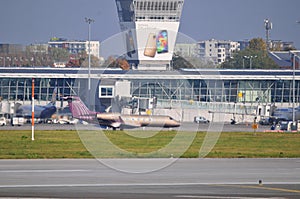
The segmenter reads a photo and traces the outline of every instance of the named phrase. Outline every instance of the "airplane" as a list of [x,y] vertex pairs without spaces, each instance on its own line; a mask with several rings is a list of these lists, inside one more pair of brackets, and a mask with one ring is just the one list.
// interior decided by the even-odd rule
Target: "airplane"
[[[55,105],[57,93],[57,88],[54,88],[54,89],[51,101],[46,105],[42,106],[43,105],[35,105],[34,108],[34,116],[35,118],[44,119],[51,118],[51,117],[56,111],[57,110]],[[32,116],[32,105],[22,105],[18,107],[16,111],[16,116],[18,117],[31,118]]]
[[147,127],[145,126],[154,127],[161,127],[166,128],[179,127],[181,123],[169,116],[149,115],[134,115],[130,114],[110,113],[104,113],[96,112],[89,110],[79,97],[75,96],[68,96],[63,99],[68,100],[68,104],[73,117],[82,120],[92,123],[100,124],[98,125],[102,126],[106,126],[111,128],[114,130],[118,129],[130,128]]

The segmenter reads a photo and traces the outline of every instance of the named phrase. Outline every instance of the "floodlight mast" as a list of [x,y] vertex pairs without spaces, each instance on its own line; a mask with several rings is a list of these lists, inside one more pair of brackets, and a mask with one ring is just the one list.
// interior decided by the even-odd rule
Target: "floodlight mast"
[[88,18],[86,16],[85,21],[87,24],[88,22],[88,100],[89,98],[88,103],[88,104],[89,109],[91,104],[90,102],[91,86],[91,80],[90,76],[91,76],[90,72],[91,64],[91,55],[90,51],[91,51],[90,47],[91,33],[91,23],[95,22],[94,21],[94,19]]
[[90,50],[90,46],[91,30],[91,23],[95,22],[94,21],[94,19],[89,18],[85,18],[85,22],[88,23],[88,88],[89,92],[91,88],[90,75],[90,71],[91,59]]
[[[293,56],[293,79],[292,83],[293,85],[293,101],[292,114],[293,126],[297,125],[296,124],[295,117],[295,78],[296,62],[296,57],[300,57],[296,54],[300,51],[290,51],[290,52]],[[300,24],[300,21],[296,21],[297,24]]]
[[296,58],[297,56],[299,60],[298,52],[299,53],[300,51],[296,50],[293,51],[290,51],[291,55],[292,53],[293,61],[293,78],[292,83],[293,89],[292,93],[293,97],[292,104],[292,115],[293,125],[296,125],[295,116],[295,100],[296,96],[295,89],[296,84],[295,79],[296,62]]

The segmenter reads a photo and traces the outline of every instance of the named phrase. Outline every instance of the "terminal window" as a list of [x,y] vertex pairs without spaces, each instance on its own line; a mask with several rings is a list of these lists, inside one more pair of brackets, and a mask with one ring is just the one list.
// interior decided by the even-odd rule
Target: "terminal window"
[[103,97],[101,98],[106,97],[113,97],[113,87],[101,87],[99,88],[100,92],[99,91],[100,96],[98,97]]

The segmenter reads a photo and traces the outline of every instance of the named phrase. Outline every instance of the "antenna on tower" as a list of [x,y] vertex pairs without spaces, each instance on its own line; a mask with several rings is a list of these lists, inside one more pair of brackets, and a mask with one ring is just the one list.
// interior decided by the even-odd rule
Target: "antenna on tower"
[[265,19],[264,22],[266,32],[266,36],[267,50],[271,49],[270,48],[270,39],[269,41],[270,35],[270,31],[272,28],[272,24],[270,20],[269,19]]

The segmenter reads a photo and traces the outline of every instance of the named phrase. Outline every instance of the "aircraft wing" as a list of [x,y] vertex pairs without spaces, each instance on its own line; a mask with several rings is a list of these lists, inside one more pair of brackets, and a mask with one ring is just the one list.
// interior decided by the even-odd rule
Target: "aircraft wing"
[[98,120],[100,125],[104,125],[116,128],[123,127],[130,128],[134,128],[141,127],[141,124],[135,120],[134,121],[133,117],[127,117],[118,113],[99,113],[97,114],[97,118]]

